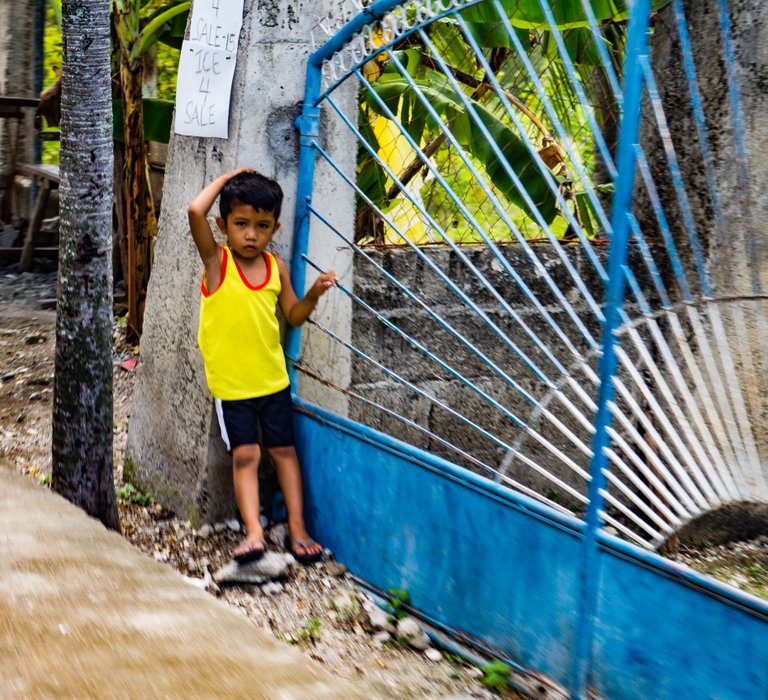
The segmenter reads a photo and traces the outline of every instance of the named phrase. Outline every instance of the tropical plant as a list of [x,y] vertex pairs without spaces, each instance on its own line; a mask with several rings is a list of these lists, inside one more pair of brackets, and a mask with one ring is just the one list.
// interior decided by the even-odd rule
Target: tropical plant
[[152,242],[157,232],[157,222],[153,204],[148,168],[142,88],[143,84],[144,56],[159,40],[180,41],[190,6],[188,1],[172,0],[158,7],[146,0],[113,0],[113,23],[119,55],[119,68],[125,149],[124,170],[125,223],[127,230],[128,271],[126,277],[128,297],[128,327],[137,337],[141,334],[145,296],[150,274]]
[[[581,0],[564,0],[553,5],[549,18],[539,0],[503,0],[502,4],[512,31],[506,30],[492,2],[480,3],[463,10],[461,24],[452,16],[428,24],[425,39],[418,33],[410,33],[364,65],[359,122],[365,143],[358,156],[358,183],[365,197],[359,199],[356,238],[365,242],[385,243],[385,228],[374,210],[378,208],[398,225],[398,214],[413,241],[420,242],[433,239],[410,211],[411,202],[419,200],[444,229],[458,228],[457,237],[464,240],[472,227],[433,177],[425,176],[425,163],[408,144],[409,138],[452,184],[454,192],[481,222],[497,220],[500,215],[485,201],[487,193],[470,174],[466,158],[484,177],[517,227],[535,238],[545,224],[558,236],[570,238],[569,218],[574,218],[592,238],[599,235],[591,206],[573,173],[562,134],[554,128],[551,109],[565,130],[570,147],[578,152],[580,163],[599,186],[604,177],[587,118],[567,69],[574,69],[579,84],[589,92],[594,113],[610,149],[614,149],[618,107],[606,87],[609,79]],[[619,73],[624,45],[626,3],[609,0],[592,0],[591,6],[614,71]],[[522,66],[520,48],[534,67],[547,96],[546,105]],[[573,65],[566,68],[552,35],[551,18],[559,30]],[[559,185],[559,197],[553,192],[536,161],[540,157]],[[447,129],[465,154],[461,163],[445,133]],[[525,131],[526,140],[509,116],[510,108]],[[527,140],[536,145],[534,153],[526,144]]]
[[112,283],[111,248],[113,176],[112,116],[110,78],[110,31],[109,4],[104,0],[65,0],[61,8],[62,36],[61,158],[59,271],[52,433],[52,488],[115,531],[120,529],[112,475]]
[[[160,42],[176,49],[180,48],[190,6],[189,0],[112,0],[112,22],[115,41],[113,47],[113,81],[115,88],[113,111],[115,141],[125,144],[118,148],[117,177],[123,184],[123,194],[118,200],[118,222],[127,239],[124,245],[126,253],[123,269],[128,295],[128,332],[137,338],[141,332],[144,299],[150,273],[151,244],[156,234],[157,225],[150,186],[146,142],[152,140],[168,143],[170,135],[173,102],[165,99],[152,99],[143,97],[145,59]],[[62,14],[62,0],[49,0],[49,7],[55,21],[60,27]],[[47,65],[49,82],[56,79]],[[167,65],[163,81],[168,82]]]

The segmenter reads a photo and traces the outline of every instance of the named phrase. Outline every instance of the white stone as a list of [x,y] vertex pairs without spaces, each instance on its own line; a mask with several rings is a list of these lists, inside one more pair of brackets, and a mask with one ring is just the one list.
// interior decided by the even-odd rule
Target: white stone
[[287,523],[277,523],[266,530],[266,539],[272,544],[279,547],[284,547],[287,537],[288,539],[289,532]]
[[423,651],[428,648],[431,644],[429,637],[422,631],[416,620],[410,617],[406,617],[398,621],[397,626],[397,636],[405,640],[412,648]]
[[385,611],[375,605],[374,608],[367,610],[371,626],[377,629],[385,630],[390,633],[395,633],[395,628],[391,621],[390,616]]
[[401,619],[397,622],[396,629],[398,636],[407,640],[415,636],[422,630],[414,618],[410,617],[406,617]]
[[425,657],[434,662],[440,662],[443,660],[443,656],[441,652],[435,648],[429,647],[424,652]]
[[409,646],[417,650],[422,651],[426,650],[430,646],[431,642],[430,638],[421,630],[417,635],[408,640]]
[[328,604],[329,608],[338,612],[342,618],[349,619],[359,614],[361,607],[359,602],[354,592],[345,590],[337,593],[331,598]]
[[196,533],[197,538],[205,539],[209,538],[214,532],[214,528],[210,524],[206,523],[200,527],[200,528]]
[[226,527],[230,530],[234,532],[239,532],[241,528],[240,524],[238,520],[234,518],[226,521]]
[[372,638],[373,642],[378,643],[376,644],[382,645],[392,640],[392,638],[390,633],[386,631],[382,630],[373,635]]
[[267,551],[259,560],[243,565],[232,562],[226,565],[214,573],[213,580],[218,584],[222,585],[240,583],[261,584],[276,580],[287,578],[294,561],[292,556],[282,553]]

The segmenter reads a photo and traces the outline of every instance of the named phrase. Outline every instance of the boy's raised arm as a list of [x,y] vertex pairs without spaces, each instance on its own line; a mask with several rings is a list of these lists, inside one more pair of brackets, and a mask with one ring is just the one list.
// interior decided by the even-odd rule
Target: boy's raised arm
[[288,269],[284,261],[278,258],[277,260],[281,283],[281,290],[279,298],[280,307],[288,323],[295,327],[304,323],[314,310],[318,300],[329,288],[336,285],[337,278],[335,272],[331,271],[321,274],[306,294],[300,301],[293,290]]
[[218,245],[214,238],[207,216],[221,190],[229,179],[242,172],[251,171],[251,168],[241,168],[220,176],[214,180],[202,190],[188,206],[188,215],[191,232],[195,243],[206,270],[219,264],[219,256]]

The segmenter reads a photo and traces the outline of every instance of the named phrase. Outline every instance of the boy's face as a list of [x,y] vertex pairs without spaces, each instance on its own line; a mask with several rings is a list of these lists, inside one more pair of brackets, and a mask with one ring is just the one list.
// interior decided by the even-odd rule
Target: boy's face
[[256,210],[250,204],[235,204],[227,216],[226,223],[220,216],[216,219],[218,226],[227,239],[228,245],[235,255],[244,259],[254,259],[262,254],[275,233],[280,229],[280,223],[275,220],[274,212],[270,212],[260,209]]

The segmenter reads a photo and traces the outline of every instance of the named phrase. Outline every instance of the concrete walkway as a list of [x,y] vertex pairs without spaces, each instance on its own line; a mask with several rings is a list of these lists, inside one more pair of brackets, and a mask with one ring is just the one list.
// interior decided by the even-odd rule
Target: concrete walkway
[[246,618],[184,580],[174,571],[150,558],[57,495],[0,465],[0,698],[235,698],[266,699],[376,698],[370,688],[336,679],[295,649],[261,632]]

